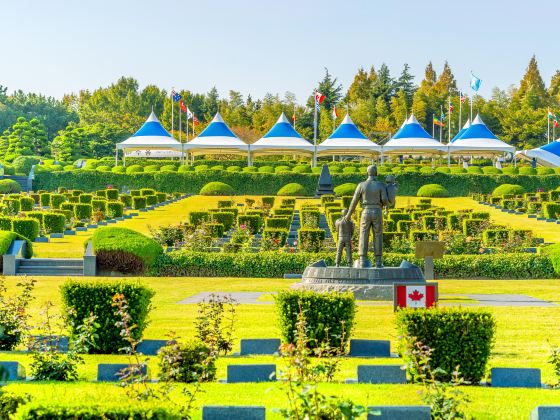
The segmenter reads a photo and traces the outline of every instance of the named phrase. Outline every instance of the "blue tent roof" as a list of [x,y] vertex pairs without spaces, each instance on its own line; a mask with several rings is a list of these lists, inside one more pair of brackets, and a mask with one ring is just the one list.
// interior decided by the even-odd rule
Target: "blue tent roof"
[[219,111],[215,116],[211,123],[197,136],[200,137],[229,137],[238,138],[225,123],[222,118]]
[[361,132],[353,122],[348,114],[344,119],[337,129],[327,138],[330,139],[336,139],[340,138],[353,139],[368,139]]
[[275,124],[263,137],[264,138],[280,137],[297,138],[301,139],[302,138],[288,121],[283,112]]
[[150,115],[146,121],[138,131],[132,135],[132,137],[149,136],[157,136],[172,137],[170,133],[163,127],[157,118],[153,110]]
[[540,147],[539,149],[540,149],[553,154],[559,157],[560,157],[560,141],[554,141],[550,143]]
[[470,126],[471,125],[470,120],[471,119],[468,119],[464,126],[461,129],[453,138],[451,141],[452,142],[453,142],[461,137],[467,130]]
[[478,139],[488,139],[499,140],[487,127],[482,120],[478,114],[473,121],[470,126],[457,140]]
[[405,123],[396,133],[391,139],[415,138],[419,138],[434,139],[431,135],[427,133],[414,116],[413,114]]

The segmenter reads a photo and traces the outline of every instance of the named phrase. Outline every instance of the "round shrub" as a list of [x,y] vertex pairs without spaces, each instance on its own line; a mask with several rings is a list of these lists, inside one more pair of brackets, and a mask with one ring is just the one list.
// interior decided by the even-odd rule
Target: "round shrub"
[[112,174],[113,173],[124,173],[126,172],[126,168],[122,166],[116,166],[111,169]]
[[174,165],[170,164],[168,165],[164,165],[160,167],[160,172],[175,172],[177,171],[177,167]]
[[451,173],[451,172],[450,168],[446,167],[437,167],[435,171],[439,173],[442,173],[447,174]]
[[112,168],[109,166],[103,165],[101,165],[97,167],[96,170],[100,172],[111,172]]
[[75,218],[79,220],[86,221],[90,220],[93,212],[93,208],[91,204],[79,203],[74,206],[74,212]]
[[189,166],[183,165],[179,167],[177,171],[179,173],[193,172],[194,170],[192,166]]
[[330,165],[329,168],[329,172],[332,174],[337,174],[342,172],[342,167],[338,165]]
[[492,175],[496,174],[501,174],[502,172],[501,170],[493,166],[483,166],[482,169],[484,174],[488,174]]
[[434,173],[434,169],[428,166],[424,166],[420,168],[419,172],[423,174],[430,174]]
[[416,195],[419,197],[449,197],[449,193],[446,188],[438,184],[426,184],[419,188]]
[[492,193],[493,196],[514,195],[520,195],[526,193],[525,189],[521,186],[516,184],[502,184],[494,189]]
[[[209,356],[209,349],[207,345],[199,341],[190,341],[184,344],[177,343],[162,347],[159,352],[160,380],[177,382],[190,383],[196,382],[201,379],[205,381],[211,381],[215,379],[216,369],[213,358],[208,365],[207,360]],[[206,374],[202,379],[201,376],[204,373]]]
[[97,263],[100,268],[123,273],[142,273],[154,265],[158,259],[163,253],[163,249],[156,241],[140,233],[129,229],[117,227],[107,227],[96,230],[92,237],[92,243],[93,249],[97,257]]
[[537,170],[529,166],[524,166],[526,167],[520,167],[519,170],[519,175],[535,175],[537,174]]
[[107,204],[107,216],[111,218],[122,217],[124,212],[124,204],[120,201],[108,201]]
[[345,196],[353,196],[355,191],[357,187],[357,184],[353,183],[344,183],[334,188],[334,192],[336,196],[340,197]]
[[246,166],[248,167],[243,167],[242,172],[249,173],[254,173],[258,172],[258,168],[253,166]]
[[20,184],[15,181],[11,179],[4,179],[0,180],[0,193],[3,194],[17,193],[21,192],[21,188]]
[[555,172],[553,168],[545,167],[539,167],[535,170],[537,171],[537,175],[551,175],[555,174]]
[[210,170],[218,171],[222,171],[224,170],[224,166],[222,165],[217,165],[210,167]]
[[20,210],[23,211],[29,211],[33,210],[33,209],[35,202],[33,198],[31,197],[22,197],[19,199],[20,203]]
[[462,167],[454,167],[450,168],[450,173],[453,174],[462,174],[467,173],[467,170]]
[[356,167],[350,166],[349,167],[345,167],[342,169],[342,173],[347,174],[353,174],[358,172],[358,169]]
[[199,165],[195,165],[194,167],[194,171],[196,172],[205,171],[209,170],[209,166],[205,164],[201,164]]
[[308,165],[296,165],[293,169],[292,167],[292,172],[297,173],[308,174],[312,172],[311,167]]
[[280,166],[276,166],[274,170],[276,172],[274,173],[291,172],[291,168],[289,166],[283,165],[278,165]]
[[483,174],[483,172],[481,168],[477,166],[469,166],[467,170],[468,173],[473,174]]
[[36,219],[32,218],[20,218],[12,220],[12,230],[17,233],[33,242],[37,238],[39,234],[40,228],[40,224]]
[[239,166],[237,166],[233,165],[235,166],[230,166],[227,168],[227,172],[241,172],[241,167]]
[[126,168],[126,174],[137,173],[139,173],[144,172],[144,168],[140,165],[132,165]]
[[19,156],[12,161],[12,165],[16,174],[20,174],[27,175],[30,173],[32,166],[38,164],[41,158],[34,156]]
[[144,171],[145,173],[149,173],[158,172],[159,171],[159,167],[156,165],[148,165],[144,167]]
[[513,175],[517,175],[519,172],[518,168],[513,166],[509,166],[502,168],[502,174]]
[[64,233],[66,218],[63,214],[60,214],[52,212],[48,212],[43,215],[43,227],[46,234],[55,233]]
[[279,196],[304,196],[306,192],[305,188],[300,184],[296,183],[290,183],[285,185],[277,192],[278,197]]
[[200,195],[205,195],[209,196],[213,195],[222,196],[234,195],[235,191],[231,186],[225,183],[221,182],[210,182],[203,186],[200,191]]
[[274,168],[271,166],[263,166],[259,168],[258,167],[258,172],[261,173],[274,173]]

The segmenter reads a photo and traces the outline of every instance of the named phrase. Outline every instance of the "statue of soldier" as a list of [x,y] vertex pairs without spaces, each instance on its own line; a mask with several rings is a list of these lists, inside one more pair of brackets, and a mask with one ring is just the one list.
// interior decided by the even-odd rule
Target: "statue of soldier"
[[350,219],[346,219],[345,217],[348,211],[347,209],[343,209],[342,213],[342,217],[336,220],[335,226],[337,233],[337,247],[335,264],[338,268],[340,265],[343,250],[346,249],[346,259],[348,266],[352,266],[352,246],[351,242],[355,227],[354,222]]
[[388,192],[388,186],[384,183],[377,180],[377,167],[371,164],[367,169],[368,179],[358,185],[345,218],[350,219],[360,201],[362,205],[362,210],[360,218],[359,245],[359,259],[354,265],[359,268],[367,268],[372,267],[367,255],[368,251],[370,231],[373,231],[374,241],[374,252],[376,263],[376,268],[382,268],[383,228],[383,208],[395,205],[396,187],[396,183],[392,182]]

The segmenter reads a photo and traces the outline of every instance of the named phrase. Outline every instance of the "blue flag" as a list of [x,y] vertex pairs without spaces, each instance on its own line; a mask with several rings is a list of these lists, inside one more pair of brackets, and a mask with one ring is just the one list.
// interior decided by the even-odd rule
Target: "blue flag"
[[182,96],[178,93],[173,90],[172,90],[171,94],[172,94],[173,101],[177,102],[182,99]]
[[473,74],[471,73],[472,76],[470,84],[471,89],[475,91],[476,92],[479,90],[481,82],[481,80]]

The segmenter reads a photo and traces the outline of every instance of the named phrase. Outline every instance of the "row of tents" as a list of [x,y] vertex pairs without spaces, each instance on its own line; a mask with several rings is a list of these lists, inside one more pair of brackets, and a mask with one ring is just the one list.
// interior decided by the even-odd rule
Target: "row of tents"
[[[314,145],[302,137],[289,122],[283,113],[271,129],[261,139],[249,145],[237,137],[224,121],[218,111],[212,121],[197,137],[185,143],[179,143],[162,125],[153,111],[148,119],[136,133],[116,146],[116,160],[120,149],[125,157],[182,157],[187,153],[192,156],[208,154],[241,154],[247,156],[249,165],[254,156],[265,155],[304,155],[316,157],[325,156],[363,156],[368,157],[390,155],[411,155],[434,156],[468,155],[485,156],[514,155],[515,148],[499,139],[491,132],[478,115],[472,122],[468,121],[465,125],[448,144],[444,144],[433,138],[419,123],[413,114],[402,125],[392,138],[382,145],[373,142],[364,135],[347,115],[330,136],[320,144]],[[532,160],[546,166],[560,166],[560,141],[555,141],[540,148],[516,153],[516,156]]]

